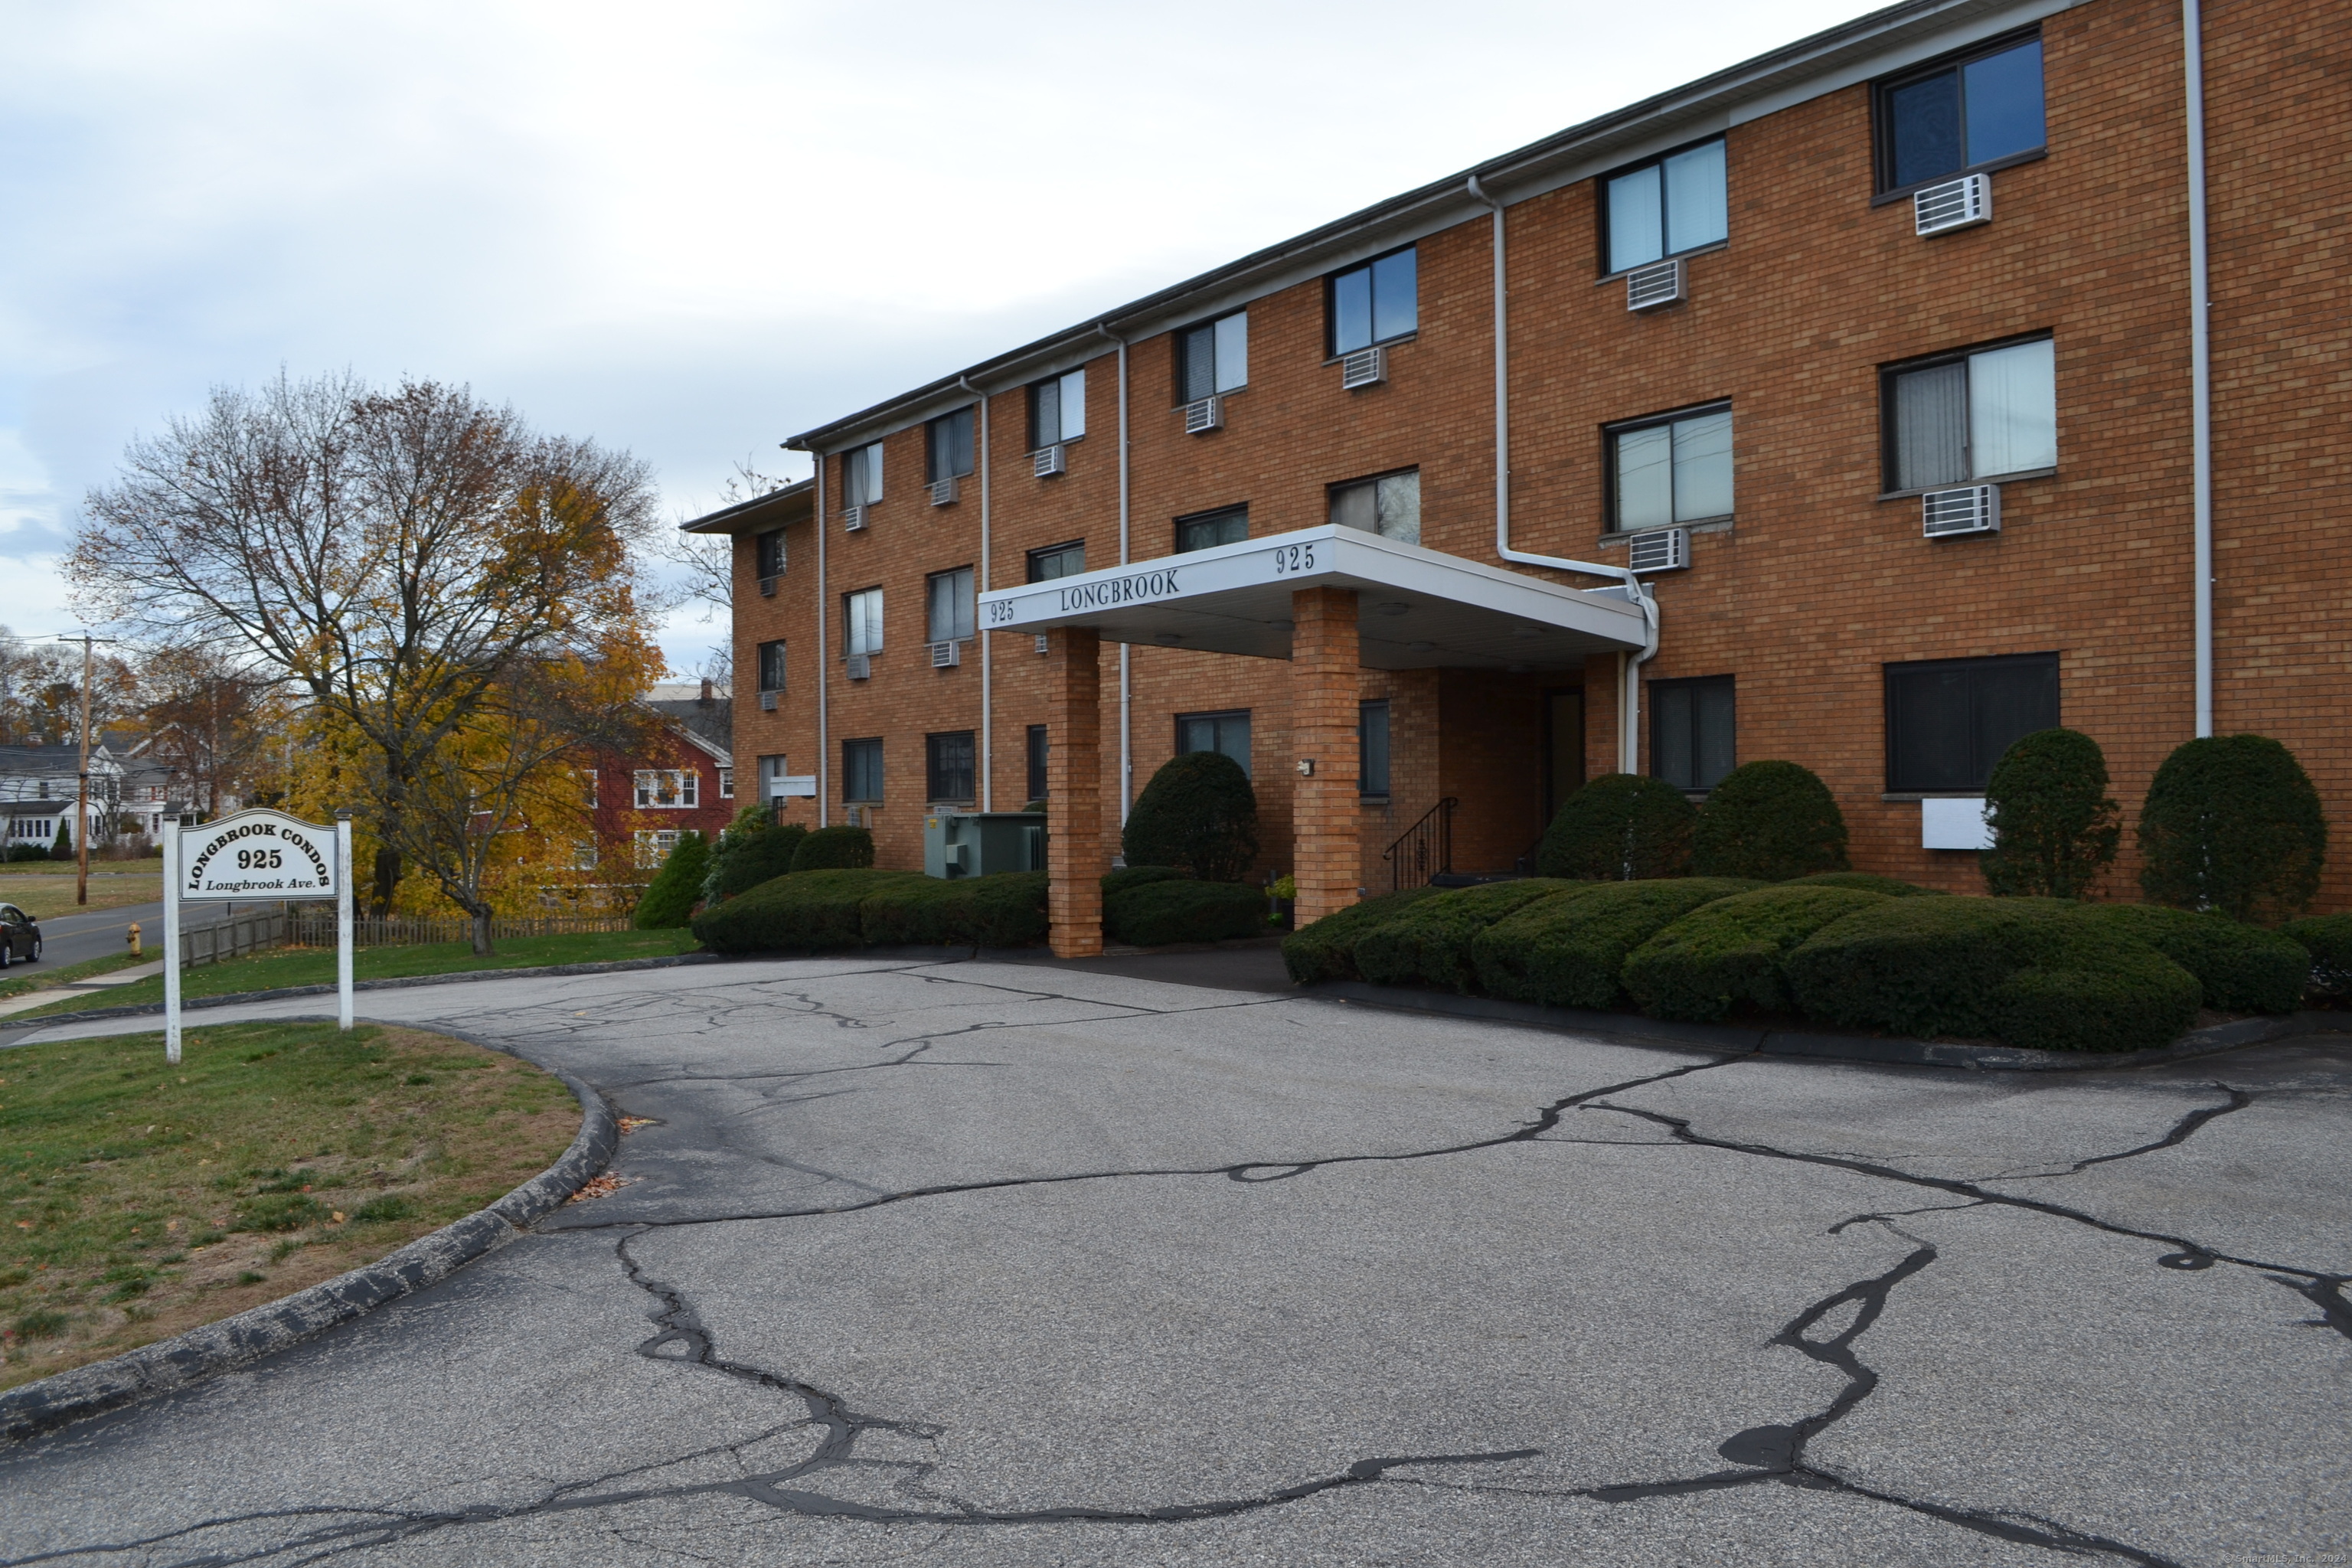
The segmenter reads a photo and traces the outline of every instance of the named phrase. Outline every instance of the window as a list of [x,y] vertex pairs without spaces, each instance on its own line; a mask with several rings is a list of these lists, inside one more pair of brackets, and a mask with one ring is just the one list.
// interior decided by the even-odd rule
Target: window
[[1327,308],[1331,353],[1341,354],[1411,334],[1417,330],[1416,249],[1410,247],[1329,278]]
[[1387,700],[1360,702],[1360,795],[1386,797],[1391,793],[1390,763],[1391,708]]
[[786,664],[787,642],[781,640],[760,643],[757,648],[758,689],[762,693],[783,692],[786,689]]
[[847,506],[872,504],[883,500],[883,445],[879,441],[845,452],[843,457],[843,505]]
[[1680,789],[1692,792],[1709,790],[1735,767],[1735,679],[1730,675],[1693,679],[1651,682],[1649,688],[1653,717],[1652,774]]
[[1027,582],[1035,583],[1079,574],[1085,570],[1083,541],[1076,541],[1029,552],[1027,558]]
[[1603,212],[1606,229],[1605,273],[1614,273],[1724,241],[1728,235],[1725,142],[1719,137],[1607,178]]
[[2057,466],[2053,342],[2045,338],[1890,369],[1885,375],[1884,422],[1887,433],[1886,489],[1896,491],[1930,489]]
[[1247,538],[1247,507],[1242,506],[1176,519],[1176,552],[1185,552],[1243,541]]
[[1048,798],[1049,730],[1047,725],[1036,724],[1026,727],[1026,742],[1027,796],[1032,801]]
[[2045,143],[2042,44],[2038,37],[2021,41],[2012,38],[1880,85],[1875,95],[1881,190],[1891,194],[2042,151]]
[[1895,793],[1981,793],[1999,757],[2020,737],[2060,724],[2058,655],[2044,653],[1989,658],[1885,665],[1886,788]]
[[1085,434],[1086,371],[1081,368],[1029,386],[1030,450],[1034,450],[1081,438]]
[[582,871],[596,869],[600,858],[598,842],[592,837],[572,840],[568,868]]
[[1607,434],[1611,448],[1612,529],[1622,531],[1662,527],[1730,515],[1733,510],[1733,470],[1730,409],[1719,407],[1613,428]]
[[843,743],[842,797],[845,803],[879,804],[883,799],[883,741],[879,738],[845,740]]
[[734,769],[730,766],[722,766],[718,769],[719,780],[719,795],[721,799],[733,799],[735,795],[734,779]]
[[1209,395],[1234,391],[1247,384],[1247,314],[1242,311],[1184,330],[1176,338],[1177,402],[1190,403]]
[[1328,493],[1330,521],[1410,544],[1420,544],[1421,532],[1420,487],[1417,469],[1332,486]]
[[940,802],[970,802],[975,798],[974,731],[965,731],[926,735],[927,800]]
[[785,532],[782,528],[761,532],[754,537],[756,575],[763,579],[773,578],[783,574],[786,569]]
[[698,776],[694,770],[636,770],[635,773],[635,805],[640,809],[687,809],[698,806]]
[[1176,723],[1176,751],[1181,754],[1204,751],[1217,751],[1234,759],[1246,773],[1250,768],[1250,711],[1246,710],[1177,716]]
[[874,588],[844,595],[844,621],[845,654],[851,655],[877,653],[883,647],[883,589]]
[[676,847],[679,837],[677,829],[637,830],[634,835],[635,865],[640,868],[656,868],[663,865]]
[[926,480],[930,483],[971,474],[973,469],[973,410],[969,406],[929,421],[926,426]]
[[930,574],[927,579],[927,643],[971,640],[975,635],[976,609],[973,590],[973,570],[967,567]]

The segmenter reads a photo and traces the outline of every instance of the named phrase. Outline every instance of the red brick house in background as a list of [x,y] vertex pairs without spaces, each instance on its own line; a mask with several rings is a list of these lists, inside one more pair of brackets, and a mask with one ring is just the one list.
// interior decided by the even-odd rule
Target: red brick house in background
[[731,701],[706,679],[698,683],[665,683],[655,686],[644,704],[662,718],[641,750],[631,755],[606,753],[597,760],[593,788],[595,833],[593,853],[583,845],[578,869],[607,869],[615,882],[636,881],[660,866],[684,830],[694,830],[712,838],[731,821],[737,808],[731,752]]

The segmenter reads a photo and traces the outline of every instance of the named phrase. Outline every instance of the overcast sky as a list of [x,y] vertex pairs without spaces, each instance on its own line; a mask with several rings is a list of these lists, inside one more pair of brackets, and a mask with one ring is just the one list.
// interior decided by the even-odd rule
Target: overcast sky
[[[592,437],[651,460],[674,512],[706,510],[736,462],[798,479],[806,460],[776,449],[780,438],[1388,195],[1865,11],[1852,0],[1685,0],[1685,4],[1202,0],[1180,5],[897,4],[293,4],[0,0],[0,620],[25,633],[74,628],[56,570],[86,487],[108,479],[126,442],[224,384],[336,369],[459,381],[550,430]],[[667,629],[665,651],[685,674],[725,632],[686,613]]]

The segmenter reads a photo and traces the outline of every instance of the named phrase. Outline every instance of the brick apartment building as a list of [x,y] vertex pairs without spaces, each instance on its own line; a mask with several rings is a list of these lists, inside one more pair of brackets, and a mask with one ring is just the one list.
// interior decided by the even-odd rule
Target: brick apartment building
[[[2010,738],[2062,721],[2101,742],[2128,816],[2168,751],[2196,733],[2261,731],[2294,748],[2338,822],[2352,820],[2344,531],[2351,48],[2328,7],[2224,0],[2190,34],[2179,5],[2140,0],[1921,0],[1883,11],[1424,186],[798,437],[816,478],[688,525],[735,536],[740,750],[792,818],[871,823],[882,864],[918,867],[927,806],[1010,809],[1048,795],[1057,949],[1097,943],[1094,885],[1131,795],[1176,749],[1223,748],[1246,763],[1260,795],[1265,868],[1296,871],[1303,919],[1391,885],[1413,828],[1450,811],[1454,868],[1509,868],[1584,778],[1614,770],[1652,772],[1698,795],[1736,762],[1778,756],[1814,768],[1839,796],[1858,867],[1969,890],[1985,776]],[[2210,266],[2207,342],[2194,331],[2199,227]],[[2352,904],[2352,858],[2336,858],[2321,905]]]

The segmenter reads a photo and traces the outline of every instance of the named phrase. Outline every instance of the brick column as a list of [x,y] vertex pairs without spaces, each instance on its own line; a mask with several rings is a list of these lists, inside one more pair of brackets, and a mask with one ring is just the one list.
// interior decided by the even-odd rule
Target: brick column
[[1362,875],[1359,791],[1359,700],[1360,692],[1357,594],[1350,589],[1316,588],[1294,592],[1291,679],[1295,767],[1311,760],[1312,772],[1293,776],[1294,869],[1297,889],[1294,917],[1300,926],[1354,903]]
[[1102,952],[1100,878],[1107,867],[1103,836],[1099,637],[1092,629],[1065,628],[1049,632],[1048,797],[1048,898],[1051,949],[1056,956],[1087,956]]

